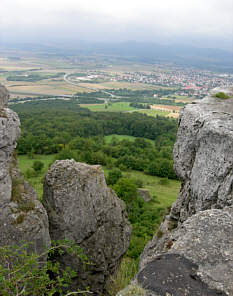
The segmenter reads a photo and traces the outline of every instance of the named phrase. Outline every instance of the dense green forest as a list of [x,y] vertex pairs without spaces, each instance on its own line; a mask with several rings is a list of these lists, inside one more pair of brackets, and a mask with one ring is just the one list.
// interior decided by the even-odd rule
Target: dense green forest
[[[157,116],[156,118],[151,117],[144,114],[134,113],[102,112],[92,112],[84,108],[80,108],[74,99],[67,102],[61,100],[54,100],[56,101],[31,102],[11,106],[20,116],[22,127],[22,135],[19,141],[17,149],[19,154],[35,153],[38,154],[49,154],[58,153],[58,158],[73,158],[78,161],[82,161],[91,164],[99,164],[110,167],[120,167],[122,170],[129,169],[144,171],[149,174],[163,177],[176,178],[172,166],[172,150],[176,135],[177,125],[175,120]],[[118,142],[105,143],[104,136],[114,134],[134,136],[138,138],[133,142],[125,140]],[[143,138],[154,140],[154,145],[144,140]]]

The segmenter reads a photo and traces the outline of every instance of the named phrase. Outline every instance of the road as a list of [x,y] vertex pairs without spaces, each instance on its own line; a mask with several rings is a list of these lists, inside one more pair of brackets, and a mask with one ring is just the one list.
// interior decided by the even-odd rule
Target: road
[[69,80],[68,78],[71,73],[67,74],[67,72],[64,76],[64,81],[68,83],[79,87],[82,88],[94,91],[98,91],[97,92],[99,91],[108,95],[113,98],[119,98],[119,96],[117,96],[105,90],[93,88],[82,86],[78,83],[75,83]]

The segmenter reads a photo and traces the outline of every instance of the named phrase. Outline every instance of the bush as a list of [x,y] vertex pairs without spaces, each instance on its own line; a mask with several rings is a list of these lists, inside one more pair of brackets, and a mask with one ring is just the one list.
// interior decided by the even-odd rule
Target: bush
[[227,99],[231,97],[229,96],[223,92],[219,92],[215,94],[215,97],[222,99]]
[[33,162],[33,166],[32,166],[35,171],[35,172],[40,173],[42,170],[44,166],[44,163],[38,160],[37,160]]
[[112,185],[116,184],[121,177],[122,177],[122,173],[120,169],[116,168],[112,170],[111,170],[108,175],[107,179],[107,183],[108,185]]
[[29,179],[37,176],[37,175],[34,169],[30,169],[30,168],[26,170],[25,175],[26,178]]
[[[0,295],[5,296],[9,296],[22,295],[26,296],[49,295],[64,295],[63,292],[64,288],[67,288],[73,276],[78,276],[75,272],[67,268],[67,269],[61,272],[59,263],[48,260],[46,265],[43,263],[47,255],[57,252],[62,253],[66,252],[75,255],[81,259],[85,265],[87,263],[87,259],[80,248],[72,242],[64,240],[53,244],[51,248],[48,248],[45,252],[40,255],[34,253],[28,254],[29,243],[21,246],[8,246],[0,247]],[[53,276],[50,278],[51,273]]]

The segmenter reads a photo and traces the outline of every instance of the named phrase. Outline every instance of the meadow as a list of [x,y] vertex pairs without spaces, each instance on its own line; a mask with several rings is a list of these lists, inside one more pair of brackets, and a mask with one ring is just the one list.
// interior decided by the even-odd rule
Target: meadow
[[[123,172],[123,177],[136,179],[140,179],[143,184],[143,188],[148,189],[152,198],[156,201],[156,205],[164,208],[169,207],[176,198],[180,187],[180,182],[175,180],[169,180],[163,184],[163,179],[155,176],[150,176],[138,171],[131,170]],[[56,154],[52,154],[50,155],[36,155],[32,158],[27,155],[18,155],[18,161],[19,167],[22,173],[26,176],[27,170],[32,168],[34,161],[37,160],[43,162],[44,166],[41,172],[38,176],[34,177],[28,178],[29,183],[32,185],[37,192],[40,199],[42,198],[43,188],[43,179],[49,167],[54,161]],[[121,140],[125,138],[134,140],[134,137],[126,136],[118,136]],[[110,141],[116,135],[106,136],[106,142]],[[106,177],[110,170],[105,167],[103,167],[104,172]]]
[[132,111],[136,111],[138,110],[134,108],[129,106],[130,103],[126,102],[116,102],[118,103],[104,104],[82,104],[79,106],[87,108],[91,111],[98,112],[106,111],[107,112],[123,112]]

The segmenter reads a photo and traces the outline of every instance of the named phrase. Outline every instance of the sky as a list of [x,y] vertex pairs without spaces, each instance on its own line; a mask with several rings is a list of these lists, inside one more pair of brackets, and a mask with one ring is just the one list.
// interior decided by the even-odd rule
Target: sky
[[165,44],[192,44],[201,47],[207,47],[224,48],[233,51],[233,0],[198,0],[0,0],[1,5],[0,12],[0,42],[10,41],[23,42],[61,42],[65,40],[70,40],[77,41],[82,40],[97,42],[122,42],[131,40],[140,42],[144,41]]

